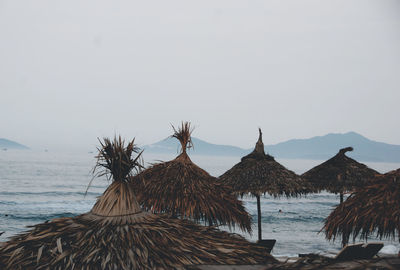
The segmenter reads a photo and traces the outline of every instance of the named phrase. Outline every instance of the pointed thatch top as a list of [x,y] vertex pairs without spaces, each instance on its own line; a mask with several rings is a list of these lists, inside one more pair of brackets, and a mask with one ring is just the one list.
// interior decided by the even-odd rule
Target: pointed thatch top
[[[124,182],[129,181],[129,177],[133,174],[137,174],[143,167],[141,160],[141,155],[143,151],[140,152],[140,150],[134,143],[134,139],[125,146],[124,140],[120,137],[115,137],[113,141],[108,138],[104,138],[103,141],[99,140],[101,146],[102,147],[98,148],[99,154],[95,157],[97,158],[97,162],[93,171],[97,177],[106,176],[110,180],[115,181],[119,181]],[[133,154],[138,154],[134,159],[132,156]]]
[[255,147],[254,151],[261,154],[265,154],[264,149],[264,145],[262,141],[262,132],[260,128],[259,129],[259,137]]
[[235,193],[241,194],[250,193],[254,195],[258,195],[268,193],[274,196],[279,196],[283,195],[290,196],[295,196],[307,193],[311,191],[304,181],[293,172],[287,169],[276,161],[275,161],[273,157],[264,153],[264,145],[262,141],[262,133],[260,128],[259,131],[259,137],[254,150],[249,154],[241,159],[241,161],[219,177],[222,182],[232,187]]
[[346,152],[352,151],[354,150],[353,147],[348,147],[340,149],[337,155],[345,155]]
[[138,158],[131,160],[130,155],[133,151],[133,143],[125,148],[122,140],[104,140],[98,159],[96,167],[107,169],[96,174],[112,176],[113,182],[96,203],[91,212],[71,218],[60,218],[30,227],[29,231],[13,237],[0,247],[0,269],[11,270],[62,269],[86,269],[91,270],[104,269],[143,269],[147,270],[158,269],[183,269],[185,265],[206,264],[254,264],[275,263],[275,259],[267,253],[265,249],[249,242],[240,236],[220,231],[213,227],[204,227],[185,220],[175,219],[162,215],[157,215],[146,212],[140,211],[133,192],[133,185],[129,185],[126,177],[133,174],[127,168],[136,168]]
[[242,161],[246,159],[269,160],[273,160],[275,159],[271,156],[267,154],[265,154],[264,145],[262,139],[262,132],[260,128],[259,129],[259,137],[254,149],[251,153],[246,156],[245,155],[242,159]]
[[251,217],[246,211],[241,201],[230,192],[231,188],[218,182],[218,179],[212,176],[192,162],[184,149],[188,147],[193,147],[190,136],[191,132],[190,123],[182,123],[181,127],[175,131],[173,137],[178,138],[182,145],[182,153],[174,160],[153,165],[132,179],[132,183],[137,191],[138,199],[139,203],[147,210],[157,213],[169,213],[176,217],[187,218],[198,222],[203,221],[210,225],[214,225],[225,224],[229,226],[239,225],[240,228],[247,231],[251,232]]
[[[97,162],[94,170],[95,176],[101,176],[105,175],[114,182],[106,189],[106,190],[93,207],[91,213],[101,216],[107,217],[127,215],[137,213],[141,211],[139,204],[137,202],[134,190],[127,182],[129,181],[129,177],[140,171],[142,167],[141,160],[141,153],[134,143],[134,139],[125,146],[124,145],[124,141],[119,137],[115,137],[113,141],[107,138],[100,142],[101,147],[98,149]],[[135,158],[131,157],[134,153],[138,154]]]
[[193,131],[193,127],[192,129],[191,126],[190,122],[182,122],[180,128],[179,126],[177,130],[173,125],[172,127],[174,131],[174,134],[170,136],[177,139],[178,139],[181,145],[181,155],[178,156],[178,158],[181,158],[185,160],[188,158],[187,153],[187,149],[193,148],[193,144],[192,142],[191,135]]
[[340,150],[335,156],[321,164],[311,169],[303,174],[302,177],[311,183],[317,190],[327,190],[330,192],[337,193],[350,191],[359,186],[365,185],[369,180],[379,173],[363,164],[358,162],[351,158],[345,155],[346,152],[354,150],[351,146]]
[[379,175],[367,185],[358,189],[347,198],[345,202],[336,207],[325,221],[324,229],[327,239],[334,239],[341,234],[348,241],[352,234],[354,240],[358,237],[368,239],[366,238],[375,233],[380,238],[389,238],[396,239],[396,234],[400,243],[400,169],[390,172],[383,175]]

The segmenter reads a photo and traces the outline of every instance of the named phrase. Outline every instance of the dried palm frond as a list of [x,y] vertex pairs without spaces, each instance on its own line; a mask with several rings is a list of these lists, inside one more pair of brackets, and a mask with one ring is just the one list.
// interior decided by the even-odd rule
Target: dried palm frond
[[[95,178],[105,176],[108,180],[121,181],[128,181],[129,177],[138,173],[144,168],[141,155],[143,152],[134,144],[134,139],[125,146],[125,141],[119,136],[115,136],[112,142],[109,138],[104,138],[102,142],[99,138],[100,147],[97,148],[98,152],[96,164],[93,169],[93,176],[86,189],[85,196],[92,183]],[[133,158],[133,154],[137,154],[135,158]]]
[[[129,176],[132,175],[132,170],[134,174],[141,172],[140,171],[143,167],[141,159],[142,152],[134,143],[135,138],[124,147],[125,142],[120,135],[117,139],[115,136],[113,142],[108,138],[104,138],[103,141],[99,140],[101,146],[102,147],[98,148],[99,153],[96,157],[97,161],[93,171],[96,177],[106,176],[108,179],[112,179],[115,181],[127,181]],[[134,158],[132,158],[133,153],[138,155]]]
[[328,217],[325,221],[323,229],[328,240],[334,239],[341,234],[347,242],[352,234],[354,240],[358,237],[366,239],[375,232],[377,237],[381,238],[389,238],[396,239],[396,234],[400,243],[400,169],[383,175],[379,175],[367,185],[359,188],[347,198],[345,202],[337,206]]
[[170,136],[177,139],[178,139],[181,144],[181,153],[186,153],[187,148],[188,149],[193,148],[193,144],[192,142],[191,135],[194,129],[195,128],[191,128],[191,126],[190,122],[182,122],[180,127],[177,130],[172,124],[172,127],[174,131],[174,134]]

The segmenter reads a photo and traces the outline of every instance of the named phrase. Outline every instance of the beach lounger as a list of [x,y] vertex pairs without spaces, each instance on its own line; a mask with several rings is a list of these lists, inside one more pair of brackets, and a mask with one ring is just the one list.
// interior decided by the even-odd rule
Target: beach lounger
[[377,243],[367,243],[365,244],[361,243],[350,245],[345,246],[336,256],[335,259],[338,260],[344,260],[365,259],[370,259],[374,257],[384,245],[383,243],[379,242]]
[[362,243],[347,245],[334,257],[329,256],[310,253],[308,254],[299,254],[299,257],[316,258],[324,258],[332,260],[341,261],[345,261],[365,259],[372,259],[380,250],[385,244],[378,242],[376,243]]
[[350,260],[359,259],[363,257],[364,252],[363,243],[358,243],[360,244],[353,244],[347,245],[333,258],[336,260]]
[[368,243],[363,245],[364,251],[363,258],[361,259],[370,259],[374,257],[380,251],[384,245],[382,242],[375,242],[373,243]]
[[261,246],[266,248],[268,253],[272,253],[271,252],[276,242],[276,240],[274,239],[264,239],[262,240],[258,240],[256,243]]

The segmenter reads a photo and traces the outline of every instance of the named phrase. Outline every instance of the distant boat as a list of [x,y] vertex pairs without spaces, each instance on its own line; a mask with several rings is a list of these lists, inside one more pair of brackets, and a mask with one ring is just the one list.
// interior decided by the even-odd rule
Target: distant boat
[[44,152],[48,152],[48,149],[45,149]]
[[7,148],[3,148],[3,151],[7,151],[8,149]]

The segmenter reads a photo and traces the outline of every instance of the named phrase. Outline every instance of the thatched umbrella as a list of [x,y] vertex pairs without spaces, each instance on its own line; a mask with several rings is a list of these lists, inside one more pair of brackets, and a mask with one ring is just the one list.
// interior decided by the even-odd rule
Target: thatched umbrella
[[259,138],[256,144],[254,151],[241,159],[241,162],[235,165],[229,170],[219,177],[222,182],[231,186],[234,192],[241,195],[249,193],[257,198],[258,226],[258,239],[262,240],[261,223],[261,212],[260,195],[267,193],[276,197],[284,195],[288,197],[292,196],[296,196],[310,192],[309,188],[305,185],[303,180],[293,172],[287,169],[279,163],[271,156],[264,153],[264,145],[262,141],[262,133],[260,128],[259,131]]
[[[130,154],[137,151],[132,142],[125,148],[120,140],[113,143],[106,139],[100,152],[98,165],[111,171],[113,182],[99,198],[90,212],[82,215],[70,218],[60,218],[33,226],[31,230],[13,237],[0,248],[0,269],[113,269],[181,269],[184,265],[203,264],[250,264],[275,262],[275,259],[262,248],[252,244],[240,236],[220,231],[213,227],[204,227],[187,220],[174,219],[164,215],[157,215],[142,211],[137,203],[132,185],[128,183],[128,177],[131,169],[137,168],[139,157],[132,159]],[[100,175],[108,172],[103,170]]]
[[365,239],[375,232],[380,239],[385,238],[396,238],[396,233],[400,243],[400,169],[378,176],[367,185],[358,189],[349,196],[346,201],[335,208],[325,221],[323,229],[328,240],[335,240],[336,236],[341,235],[347,243],[352,233],[353,241],[359,236]]
[[224,224],[230,226],[238,225],[243,230],[251,232],[251,217],[246,211],[241,201],[231,193],[230,187],[219,182],[218,179],[212,176],[192,162],[187,153],[187,148],[193,147],[191,136],[192,130],[189,123],[185,122],[180,126],[178,130],[174,128],[174,134],[171,136],[178,139],[181,144],[181,153],[178,157],[171,161],[159,163],[153,165],[136,176],[132,180],[138,193],[138,201],[144,208],[155,213],[168,213],[175,217],[186,218],[196,221],[204,221],[211,225]]
[[345,153],[349,151],[353,151],[353,147],[347,147],[340,150],[335,156],[321,164],[311,169],[303,174],[301,177],[310,182],[318,191],[325,190],[336,194],[340,193],[340,203],[343,203],[343,193],[354,190],[356,188],[364,185],[379,173],[363,164],[358,162],[353,159],[346,156]]

